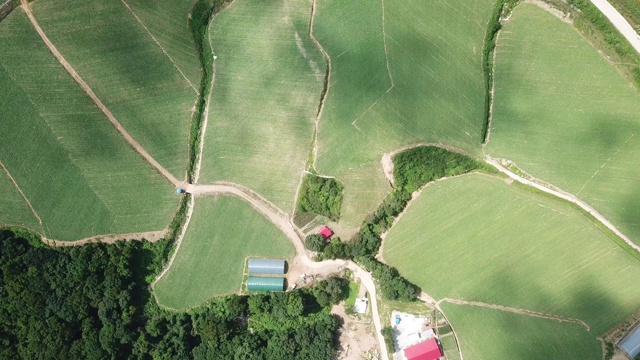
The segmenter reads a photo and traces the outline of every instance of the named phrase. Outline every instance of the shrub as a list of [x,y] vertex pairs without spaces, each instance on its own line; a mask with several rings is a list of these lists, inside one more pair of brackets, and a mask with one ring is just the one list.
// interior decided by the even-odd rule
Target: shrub
[[305,242],[305,244],[306,248],[312,251],[320,252],[324,249],[326,245],[324,237],[320,234],[314,234],[306,237]]
[[308,174],[303,181],[300,191],[297,207],[297,212],[309,212],[325,216],[334,221],[339,220],[340,212],[343,196],[343,187],[336,179],[320,177],[312,174]]
[[459,175],[484,167],[481,163],[467,156],[449,151],[441,148],[430,146],[418,147],[406,151],[399,154],[394,157],[394,179],[396,189],[412,193],[427,183],[443,177]]

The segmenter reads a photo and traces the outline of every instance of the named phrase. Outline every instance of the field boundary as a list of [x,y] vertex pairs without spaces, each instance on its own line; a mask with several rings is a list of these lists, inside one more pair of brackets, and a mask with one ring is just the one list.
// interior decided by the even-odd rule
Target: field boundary
[[23,10],[29,19],[36,31],[50,51],[63,67],[79,85],[101,111],[106,116],[109,121],[116,129],[123,139],[128,143],[153,167],[176,187],[181,187],[184,183],[179,180],[160,164],[129,134],[110,111],[98,97],[84,80],[66,60],[47,36],[35,18],[31,11],[27,0],[21,0]]
[[183,224],[180,233],[176,239],[175,245],[173,248],[173,252],[169,260],[165,265],[162,271],[156,277],[150,286],[155,300],[157,304],[161,304],[160,303],[157,298],[156,292],[154,290],[155,285],[166,273],[171,267],[176,257],[185,235],[192,216],[195,203],[195,197],[191,197],[187,206],[187,213]]
[[318,141],[317,141],[319,130],[319,124],[330,87],[332,66],[331,59],[329,55],[320,43],[315,37],[313,33],[313,27],[315,19],[317,0],[312,1],[308,33],[310,39],[322,54],[325,60],[326,66],[326,72],[324,84],[324,87],[321,93],[320,100],[314,124],[315,128],[312,143],[312,156],[311,167],[315,168],[318,152]]
[[390,82],[390,87],[364,111],[351,123],[358,131],[363,132],[355,123],[359,120],[370,110],[384,97],[395,87],[394,79],[390,68],[388,51],[387,42],[386,40],[387,36],[385,28],[385,0],[381,0],[382,20],[381,18],[382,28],[382,33],[383,45],[385,56],[385,61],[388,74]]
[[178,71],[185,80],[198,96],[199,93],[195,86],[191,82],[186,76],[160,43],[155,37],[149,30],[145,24],[137,15],[130,6],[125,0],[121,0],[121,2],[134,17],[144,30],[150,36],[154,42],[161,50],[164,54]]
[[486,308],[528,316],[558,321],[561,322],[575,323],[580,325],[590,332],[590,326],[580,319],[567,317],[539,312],[531,310],[524,309],[506,306],[475,301],[469,301],[461,299],[447,298],[443,298],[437,302],[438,305],[443,302],[459,305],[473,306]]
[[17,190],[20,194],[27,205],[37,220],[40,226],[43,236],[47,236],[45,234],[43,223],[40,217],[30,202],[30,201],[23,192],[4,164],[0,161],[0,166],[5,174],[6,174]]

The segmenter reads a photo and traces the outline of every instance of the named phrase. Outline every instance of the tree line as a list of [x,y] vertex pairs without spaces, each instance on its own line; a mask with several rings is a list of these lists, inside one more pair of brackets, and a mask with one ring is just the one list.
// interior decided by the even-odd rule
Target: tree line
[[332,278],[319,282],[315,288],[283,293],[254,294],[246,296],[234,295],[215,299],[203,306],[186,312],[175,312],[160,308],[151,295],[148,285],[162,267],[170,242],[166,240],[155,243],[132,241],[112,244],[88,244],[83,246],[52,248],[45,245],[35,236],[5,230],[0,232],[0,359],[28,358],[51,359],[257,359],[328,359],[335,355],[337,348],[335,340],[340,321],[330,314],[330,306],[343,298],[344,280]]
[[335,238],[326,244],[321,235],[310,235],[305,240],[306,247],[312,250],[318,252],[317,259],[350,259],[355,261],[371,272],[381,288],[381,293],[385,298],[393,300],[414,301],[420,290],[417,286],[402,277],[396,269],[380,262],[375,259],[382,242],[381,235],[391,227],[395,219],[406,207],[413,193],[429,182],[434,181],[443,177],[460,175],[476,170],[493,171],[482,163],[464,155],[456,153],[434,146],[423,146],[413,148],[396,155],[393,159],[394,165],[394,189],[376,210],[366,218],[359,231],[347,242],[342,242],[339,238]]

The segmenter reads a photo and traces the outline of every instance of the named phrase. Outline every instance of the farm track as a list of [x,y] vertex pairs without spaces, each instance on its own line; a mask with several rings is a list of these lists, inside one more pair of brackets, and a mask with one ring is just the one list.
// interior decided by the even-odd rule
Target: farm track
[[198,96],[199,94],[197,89],[186,76],[177,64],[151,32],[149,30],[143,21],[137,15],[130,6],[125,0],[121,0],[121,2],[134,17],[141,26],[168,59],[184,79],[194,91]]
[[163,176],[175,186],[179,187],[183,186],[184,182],[179,180],[175,177],[152,157],[124,128],[115,117],[93,91],[90,87],[68,62],[49,39],[35,18],[31,11],[27,0],[21,0],[22,8],[37,32],[53,55],[64,68],[80,86],[102,112],[125,140],[152,166]]
[[14,186],[20,194],[35,217],[40,225],[43,236],[45,236],[44,228],[43,225],[42,221],[40,217],[30,202],[30,201],[23,192],[17,183],[8,170],[0,160],[0,166],[4,172],[13,184]]
[[571,318],[550,314],[524,309],[505,306],[474,301],[470,301],[459,299],[447,298],[443,298],[436,303],[438,306],[443,302],[459,305],[463,305],[487,308],[529,316],[546,319],[579,324],[588,331],[590,331],[590,326],[580,319]]
[[514,180],[569,202],[575,204],[588,213],[605,226],[621,239],[635,251],[640,252],[640,246],[634,243],[625,235],[620,231],[609,221],[596,210],[575,196],[548,184],[542,185],[543,182],[538,179],[532,177],[529,179],[520,176],[507,169],[494,159],[487,155],[485,157],[485,162],[491,165]]

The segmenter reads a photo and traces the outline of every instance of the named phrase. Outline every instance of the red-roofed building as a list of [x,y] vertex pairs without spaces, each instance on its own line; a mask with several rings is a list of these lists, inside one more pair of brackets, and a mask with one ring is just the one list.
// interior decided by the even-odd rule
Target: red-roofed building
[[326,226],[324,226],[319,229],[318,234],[321,234],[324,238],[325,240],[329,238],[333,235],[333,232]]
[[443,356],[441,352],[440,348],[435,338],[432,338],[428,340],[408,348],[404,349],[404,354],[408,360],[436,360]]

